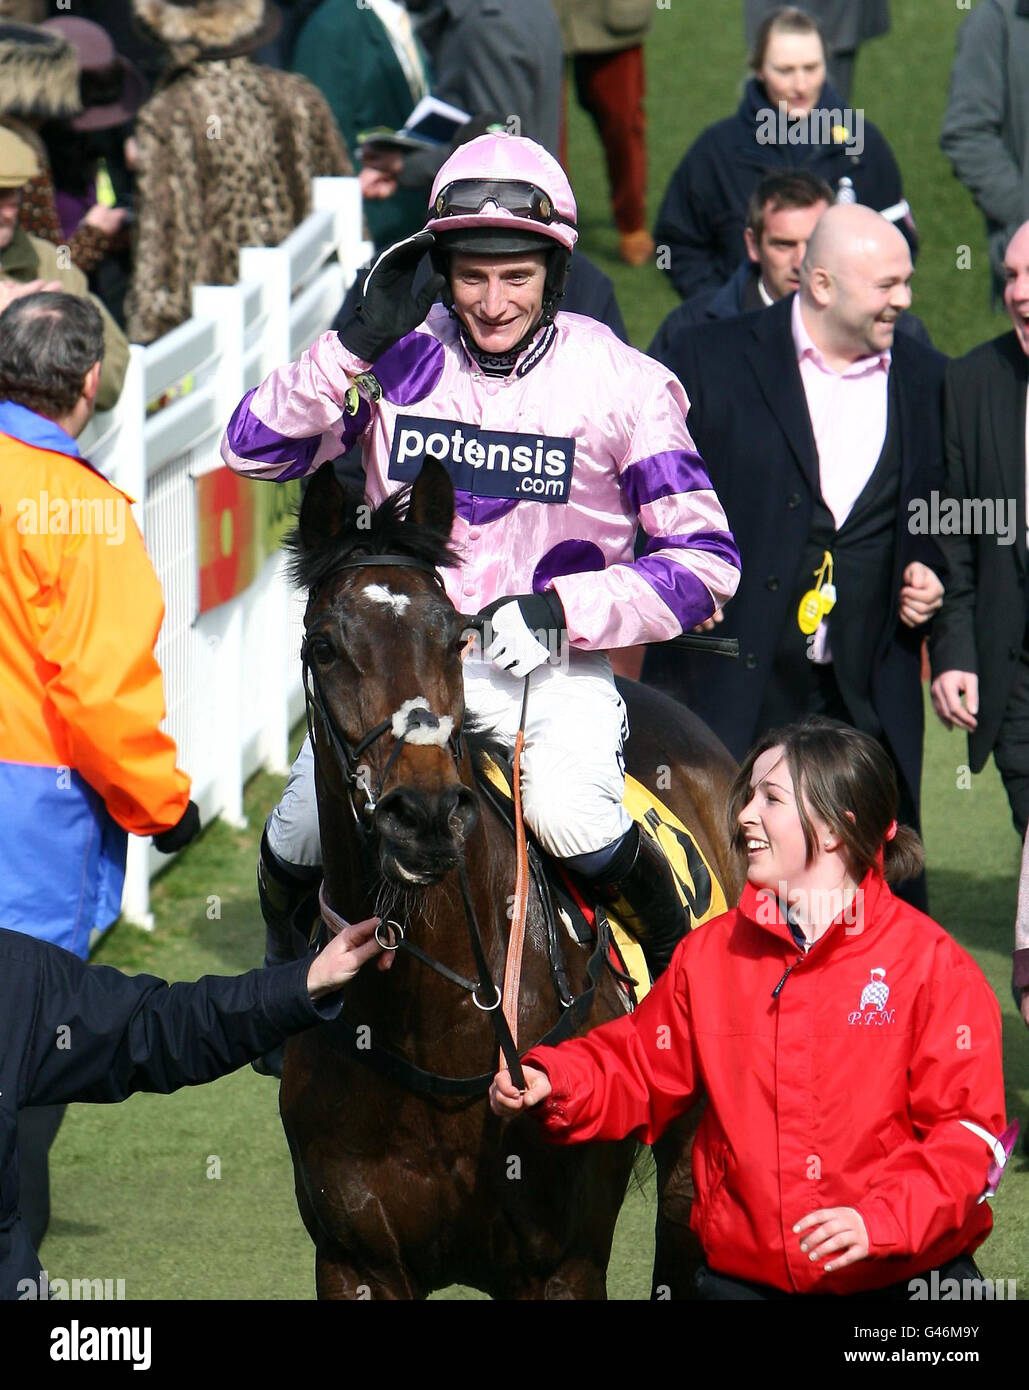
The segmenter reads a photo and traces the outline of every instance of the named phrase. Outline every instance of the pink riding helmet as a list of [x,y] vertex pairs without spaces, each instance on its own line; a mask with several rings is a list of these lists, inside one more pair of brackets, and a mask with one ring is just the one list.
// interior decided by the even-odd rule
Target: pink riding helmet
[[570,253],[578,237],[576,203],[567,178],[559,163],[540,145],[529,139],[504,133],[490,133],[478,137],[459,147],[440,169],[430,190],[428,230],[441,236],[467,229],[489,228],[550,238]]

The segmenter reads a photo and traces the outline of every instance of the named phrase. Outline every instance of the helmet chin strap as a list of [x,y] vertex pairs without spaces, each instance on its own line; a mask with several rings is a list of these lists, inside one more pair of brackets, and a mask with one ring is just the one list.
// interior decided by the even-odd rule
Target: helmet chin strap
[[457,314],[451,299],[449,306],[451,317],[457,321],[463,342],[470,355],[487,375],[506,376],[513,371],[519,357],[537,337],[541,331],[552,325],[562,293],[545,290],[541,311],[531,328],[510,348],[500,353],[491,353],[480,347],[464,323]]

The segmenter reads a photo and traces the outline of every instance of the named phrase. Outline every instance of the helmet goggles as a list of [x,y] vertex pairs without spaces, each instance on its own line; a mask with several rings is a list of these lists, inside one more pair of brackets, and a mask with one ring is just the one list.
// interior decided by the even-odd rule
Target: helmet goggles
[[516,217],[535,221],[545,225],[559,223],[574,227],[575,222],[556,211],[549,195],[535,184],[526,181],[489,179],[461,179],[447,185],[439,191],[432,205],[432,213],[436,218],[477,216],[490,203]]

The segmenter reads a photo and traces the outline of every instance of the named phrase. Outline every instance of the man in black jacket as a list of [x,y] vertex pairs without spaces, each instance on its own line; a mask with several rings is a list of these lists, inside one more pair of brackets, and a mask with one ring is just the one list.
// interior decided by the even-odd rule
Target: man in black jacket
[[946,488],[938,513],[941,546],[948,561],[947,595],[934,629],[930,651],[933,674],[932,697],[937,714],[948,727],[967,730],[970,770],[980,772],[992,750],[1007,792],[1016,828],[1024,839],[1029,818],[1029,642],[1026,583],[1027,382],[1029,378],[1029,220],[1012,237],[1004,258],[1005,302],[1014,330],[982,345],[948,366],[945,389]]
[[129,977],[109,967],[88,965],[66,951],[20,933],[0,930],[0,1299],[38,1296],[43,1284],[39,1259],[20,1213],[16,1118],[19,1108],[80,1102],[117,1102],[138,1091],[167,1092],[216,1079],[282,1042],[285,1037],[338,1015],[342,1001],[338,991],[368,959],[380,954],[380,969],[391,965],[393,952],[381,953],[372,919],[346,928],[316,956],[232,978],[206,977],[194,983],[172,984],[144,975]]
[[693,402],[687,419],[740,549],[743,579],[719,633],[740,639],[740,660],[650,649],[643,677],[689,704],[739,758],[766,729],[818,711],[844,720],[879,738],[892,755],[899,774],[903,820],[917,827],[923,730],[919,659],[924,624],[940,605],[942,561],[932,537],[909,530],[911,503],[942,483],[940,424],[943,356],[893,331],[897,318],[910,302],[911,258],[901,234],[868,208],[840,206],[826,211],[809,243],[798,293],[763,311],[689,330],[679,340],[675,369]]

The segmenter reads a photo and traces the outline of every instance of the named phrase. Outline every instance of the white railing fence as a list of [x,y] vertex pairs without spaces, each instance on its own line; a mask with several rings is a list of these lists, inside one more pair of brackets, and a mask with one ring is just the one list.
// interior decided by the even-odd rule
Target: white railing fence
[[[282,244],[273,248],[247,248],[240,253],[240,281],[232,286],[194,288],[191,319],[149,347],[133,346],[124,388],[116,408],[95,420],[79,441],[84,455],[136,501],[135,512],[164,592],[166,613],[156,651],[164,676],[167,711],[164,727],[177,743],[179,765],[188,772],[204,824],[219,816],[236,825],[243,825],[242,786],[259,767],[284,773],[288,762],[288,732],[304,709],[298,662],[303,603],[288,585],[279,553],[268,556],[254,581],[242,593],[200,614],[195,479],[222,467],[218,451],[221,434],[241,396],[277,366],[291,360],[331,325],[351,281],[372,250],[362,237],[361,199],[357,179],[315,179],[311,214]],[[149,881],[168,861],[143,840],[130,836],[122,910],[127,919],[150,926]],[[147,405],[171,393],[171,401],[148,415]]]

